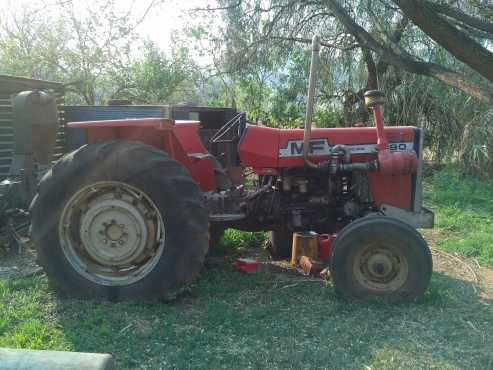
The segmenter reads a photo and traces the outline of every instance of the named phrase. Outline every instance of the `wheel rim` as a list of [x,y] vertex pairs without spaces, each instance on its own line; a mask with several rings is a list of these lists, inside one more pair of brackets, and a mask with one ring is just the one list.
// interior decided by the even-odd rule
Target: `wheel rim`
[[81,189],[69,199],[62,212],[59,225],[59,236],[63,252],[68,261],[77,272],[85,278],[98,284],[111,286],[132,284],[147,276],[153,269],[162,255],[165,243],[165,225],[161,214],[153,202],[146,194],[132,186],[119,182],[97,182]]
[[362,286],[367,289],[384,293],[388,293],[395,292],[403,286],[407,279],[409,270],[407,259],[399,248],[392,245],[378,244],[370,244],[361,249],[357,254],[353,266],[353,273],[358,283]]

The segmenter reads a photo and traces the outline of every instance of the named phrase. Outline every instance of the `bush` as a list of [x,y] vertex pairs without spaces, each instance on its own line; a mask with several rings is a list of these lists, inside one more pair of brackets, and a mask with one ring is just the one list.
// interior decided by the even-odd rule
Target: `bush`
[[265,243],[267,237],[265,232],[245,232],[233,229],[229,229],[225,231],[223,238],[219,241],[219,248],[224,249],[230,249],[251,248],[262,247]]
[[459,150],[459,159],[461,166],[465,172],[482,176],[493,176],[493,112],[487,112],[472,121],[465,126]]

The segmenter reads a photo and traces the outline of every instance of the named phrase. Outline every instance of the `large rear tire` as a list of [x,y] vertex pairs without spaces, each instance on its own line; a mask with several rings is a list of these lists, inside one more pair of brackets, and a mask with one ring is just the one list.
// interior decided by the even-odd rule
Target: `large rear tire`
[[392,302],[415,298],[423,295],[429,283],[432,272],[432,259],[430,251],[422,236],[413,228],[399,220],[383,216],[373,216],[360,219],[348,225],[340,232],[335,241],[332,248],[330,267],[331,275],[337,292],[346,298],[369,299],[379,298]]
[[87,145],[65,156],[44,176],[31,206],[32,220],[32,236],[38,251],[38,259],[53,286],[63,293],[79,296],[99,296],[114,300],[137,297],[163,297],[170,288],[192,281],[200,271],[208,246],[208,213],[203,204],[201,194],[196,184],[183,166],[161,151],[138,142],[120,141],[110,141]]

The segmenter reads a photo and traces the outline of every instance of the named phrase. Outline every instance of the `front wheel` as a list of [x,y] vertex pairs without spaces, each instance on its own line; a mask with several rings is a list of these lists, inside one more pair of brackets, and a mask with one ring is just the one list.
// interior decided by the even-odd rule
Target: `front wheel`
[[135,142],[121,141],[111,141],[87,145],[61,159],[43,178],[31,208],[32,218],[32,236],[38,251],[38,259],[53,286],[63,293],[80,296],[99,296],[115,299],[149,296],[164,296],[167,290],[179,284],[189,282],[198,274],[208,248],[208,217],[199,189],[187,171],[165,153],[152,147]]
[[400,300],[416,298],[422,295],[428,286],[432,271],[432,259],[430,251],[426,243],[420,234],[410,226],[396,219],[382,216],[374,216],[355,221],[344,228],[333,243],[330,267],[332,277],[337,292],[345,297],[362,299],[381,298],[385,300],[395,302]]

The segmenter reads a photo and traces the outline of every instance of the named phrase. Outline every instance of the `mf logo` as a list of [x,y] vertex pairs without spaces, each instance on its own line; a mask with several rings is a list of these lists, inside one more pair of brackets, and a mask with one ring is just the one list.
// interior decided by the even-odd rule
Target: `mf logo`
[[[279,157],[299,157],[303,155],[303,140],[288,140],[287,147],[279,149]],[[326,156],[330,154],[331,148],[327,139],[312,139],[310,142],[310,154],[313,156]],[[375,153],[376,149],[376,144],[354,144],[352,145],[347,145],[352,154],[368,154]],[[399,143],[390,143],[388,148],[392,151],[396,151],[413,150],[413,142],[401,142]]]
[[[289,140],[288,143],[287,148],[280,149],[280,156],[282,157],[301,156],[303,152],[303,144],[304,146],[303,140]],[[328,155],[330,152],[330,147],[328,143],[327,139],[314,139],[310,141],[310,147],[309,151],[311,155]]]

